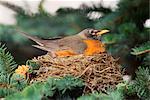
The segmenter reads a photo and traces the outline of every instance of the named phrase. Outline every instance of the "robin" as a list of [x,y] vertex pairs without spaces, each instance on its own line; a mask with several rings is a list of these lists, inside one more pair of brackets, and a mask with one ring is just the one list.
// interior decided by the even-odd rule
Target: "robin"
[[35,47],[43,50],[46,51],[50,52],[51,56],[54,57],[58,56],[61,57],[67,56],[71,56],[79,54],[91,55],[96,54],[102,52],[106,51],[105,50],[104,44],[100,41],[97,39],[92,38],[94,37],[98,37],[105,33],[109,32],[109,30],[100,30],[90,29],[88,28],[83,30],[77,34],[76,35],[68,36],[62,38],[52,39],[48,39],[44,40],[39,38],[35,36],[29,35],[29,34],[24,32],[20,30],[17,30],[18,32],[23,34],[26,37],[36,42],[39,45],[32,45]]

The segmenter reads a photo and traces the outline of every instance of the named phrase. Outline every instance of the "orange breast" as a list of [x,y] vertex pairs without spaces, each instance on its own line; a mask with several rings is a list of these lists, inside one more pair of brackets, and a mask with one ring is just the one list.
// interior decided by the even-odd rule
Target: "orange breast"
[[85,40],[83,41],[87,44],[87,48],[84,53],[86,55],[90,55],[97,54],[103,52],[105,52],[105,47],[103,43],[98,40]]
[[55,54],[59,57],[64,57],[76,55],[76,53],[72,50],[63,50],[59,51],[56,51]]
[[[85,51],[84,50],[84,55],[88,55],[87,56],[100,53],[103,52],[105,52],[105,47],[103,43],[98,40],[85,40],[82,42],[86,43],[87,47]],[[56,51],[55,54],[59,57],[63,57],[77,55],[73,50],[59,50],[61,51]]]

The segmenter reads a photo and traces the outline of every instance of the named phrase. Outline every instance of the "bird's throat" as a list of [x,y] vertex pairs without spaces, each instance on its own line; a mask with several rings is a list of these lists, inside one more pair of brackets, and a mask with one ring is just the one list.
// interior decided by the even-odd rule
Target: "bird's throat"
[[100,53],[105,52],[105,45],[101,42],[98,40],[84,40],[84,44],[85,42],[87,46],[87,48],[84,53],[86,55],[92,55]]

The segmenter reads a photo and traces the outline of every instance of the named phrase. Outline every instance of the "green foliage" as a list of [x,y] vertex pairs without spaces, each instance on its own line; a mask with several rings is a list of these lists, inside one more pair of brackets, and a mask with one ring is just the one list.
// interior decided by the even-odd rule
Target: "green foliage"
[[11,88],[0,88],[0,98],[3,97],[10,95],[19,91],[15,90],[17,89]]
[[150,83],[150,71],[148,67],[146,68],[139,67],[139,69],[136,73],[136,78],[134,82],[130,84],[129,83],[128,90],[128,94],[131,94],[129,95],[134,94],[136,93],[139,97],[140,98],[143,100],[149,100],[150,96],[150,87],[149,89]]
[[112,34],[104,35],[102,39],[103,43],[108,44],[108,45],[111,44],[111,45],[115,44],[119,41],[122,41],[122,38],[126,35],[122,34],[114,34],[116,33]]
[[12,98],[16,100],[21,100],[19,99],[28,100],[41,100],[41,99],[43,95],[43,84],[39,83],[37,83],[32,85],[31,85],[25,88],[22,92],[16,93],[12,95],[6,97],[6,100],[11,100]]
[[[74,88],[83,87],[83,83],[82,81],[71,76],[67,76],[61,79],[49,78],[48,79],[46,82],[41,82],[35,83],[24,88],[23,91],[16,93],[6,97],[6,100],[10,100],[12,97],[16,100],[24,99],[27,100],[41,100],[43,98],[47,98],[48,100],[48,97],[52,97],[56,94],[60,93],[62,93],[56,96],[61,96],[69,89],[70,91],[74,89]],[[63,98],[61,97],[54,97],[55,98]]]
[[23,90],[28,84],[28,82],[26,81],[28,81],[24,76],[14,73],[11,77],[11,82],[10,83],[12,87],[14,87],[19,91]]
[[15,61],[14,60],[13,55],[12,57],[10,53],[6,51],[6,49],[5,45],[0,45],[0,83],[5,83],[9,84],[10,82],[10,77],[14,70],[16,69],[17,65]]
[[41,67],[40,66],[37,62],[35,62],[32,60],[28,60],[25,62],[27,63],[25,64],[30,66],[32,70],[37,70]]
[[17,66],[14,60],[13,55],[12,57],[10,53],[6,51],[5,45],[0,45],[1,46],[0,49],[0,72],[1,72],[5,73],[10,74],[15,70]]
[[15,69],[16,69],[17,65],[14,60],[13,56],[11,56],[11,55],[7,50],[6,52],[6,48],[5,45],[0,45],[0,97],[5,97],[3,96],[9,95],[15,91],[16,91],[15,89],[11,87],[10,80],[12,74]]
[[149,99],[150,97],[150,87],[149,89],[150,83],[150,72],[149,68],[143,68],[139,67],[139,69],[136,73],[137,78],[136,76],[135,86],[134,84],[135,88],[136,91],[138,96],[144,99]]
[[133,51],[132,50],[131,54],[136,55],[140,55],[145,53],[150,52],[150,41],[147,42],[139,46],[132,49]]
[[[94,93],[87,95],[82,96],[77,99],[79,100],[100,100],[101,97],[108,96],[105,94],[99,93],[95,92],[97,93]],[[103,98],[103,100],[104,100],[104,99]]]
[[[103,38],[103,42],[107,44],[107,50],[111,52],[111,54],[115,56],[120,57],[121,61],[124,61],[124,62],[121,63],[129,66],[127,67],[132,67],[136,65],[132,65],[129,61],[125,61],[127,60],[129,59],[130,53],[133,47],[134,47],[140,43],[141,44],[149,40],[148,37],[149,37],[147,29],[144,26],[145,21],[149,18],[148,15],[149,8],[148,1],[146,0],[131,0],[133,1],[127,0],[120,0],[118,4],[118,8],[116,9],[112,12],[99,19],[97,19],[96,24],[94,24],[96,28],[101,29],[106,28],[110,30],[111,30],[111,32],[110,34],[106,34]],[[131,59],[136,61],[135,58],[137,57],[133,58]],[[130,10],[130,14],[129,12]]]
[[14,93],[18,91],[13,87],[12,87],[10,83],[10,79],[8,75],[9,74],[0,73],[0,97],[4,97]]
[[122,83],[117,85],[117,89],[113,90],[114,89],[110,89],[105,93],[107,94],[104,93],[100,93],[102,92],[98,93],[97,92],[95,93],[90,93],[92,94],[82,96],[77,99],[80,100],[124,100],[124,96],[125,84]]
[[[71,91],[74,89],[83,87],[84,85],[82,81],[80,79],[72,77],[73,76],[67,76],[61,79],[57,79],[51,78],[48,79],[47,82],[33,84],[33,85],[28,86],[28,81],[25,77],[15,73],[13,73],[14,69],[16,69],[16,63],[15,63],[13,58],[9,52],[6,52],[6,49],[3,44],[0,49],[0,54],[1,60],[0,58],[1,64],[0,81],[0,97],[3,97],[9,96],[6,98],[9,99],[13,98],[12,97],[16,99],[17,100],[22,99],[20,98],[24,98],[27,100],[37,100],[45,97],[46,98],[50,96],[51,97],[59,91],[60,94],[59,95],[61,99],[63,94],[66,94],[66,92]],[[38,68],[34,67],[38,65],[36,63],[29,60],[27,63],[29,66],[33,66],[33,70]],[[9,75],[12,74],[11,76]],[[20,91],[22,92],[19,92]],[[68,95],[69,97],[69,94]]]
[[76,88],[77,87],[83,87],[84,85],[84,84],[80,79],[72,77],[73,76],[67,76],[62,79],[57,81],[56,85],[59,91],[63,91],[62,92],[63,95],[66,91],[67,90],[71,90]]
[[144,57],[144,61],[143,62],[145,66],[150,66],[150,53],[149,53]]
[[119,26],[118,28],[118,32],[122,34],[124,34],[128,36],[129,36],[135,32],[139,31],[138,30],[135,23],[127,22],[129,23],[124,23]]
[[56,79],[52,78],[48,78],[47,82],[46,82],[44,87],[45,93],[44,91],[45,95],[46,96],[48,96],[52,97],[55,93],[57,88],[56,85]]
[[15,61],[14,60],[13,56],[7,51],[6,52],[6,48],[5,45],[0,45],[1,46],[0,49],[0,97],[4,97],[8,95],[12,94],[21,90],[27,86],[27,80],[21,76],[17,74],[14,73],[14,71],[17,67],[17,65]]

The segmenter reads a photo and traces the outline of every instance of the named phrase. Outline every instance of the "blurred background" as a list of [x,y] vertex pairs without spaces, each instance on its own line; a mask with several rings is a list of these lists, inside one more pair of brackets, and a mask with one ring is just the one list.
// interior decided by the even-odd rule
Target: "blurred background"
[[36,43],[29,40],[21,35],[17,33],[15,29],[18,27],[24,31],[42,38],[48,38],[62,36],[72,35],[77,33],[86,28],[105,29],[109,29],[111,32],[107,34],[103,35],[102,40],[106,45],[108,52],[116,58],[119,58],[119,62],[122,66],[122,67],[127,69],[127,74],[132,74],[137,67],[143,65],[143,60],[149,67],[150,56],[149,52],[150,48],[149,35],[150,30],[149,7],[149,0],[94,0],[76,0],[72,1],[66,0],[0,0],[0,43],[5,44],[8,48],[8,49],[14,57],[17,63],[22,64],[26,62],[26,60],[30,59],[37,56],[45,54],[47,52],[42,51],[31,46],[31,45]]

